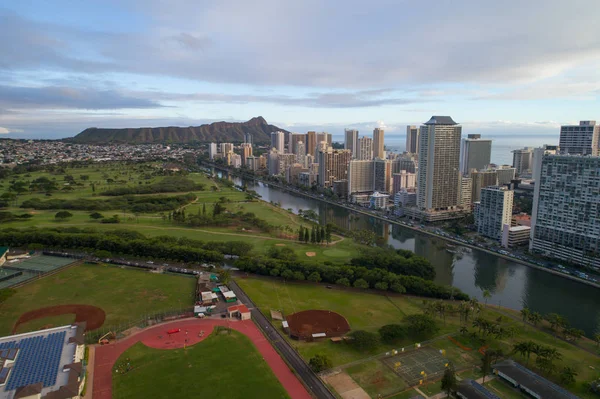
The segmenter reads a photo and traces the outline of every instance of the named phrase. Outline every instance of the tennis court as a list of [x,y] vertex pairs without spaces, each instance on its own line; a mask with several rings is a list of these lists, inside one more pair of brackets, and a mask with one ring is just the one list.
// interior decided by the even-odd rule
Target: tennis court
[[382,360],[389,368],[401,377],[411,386],[422,384],[441,378],[447,365],[448,361],[438,350],[430,348],[420,348],[405,352],[399,352],[398,354],[387,357]]
[[15,262],[9,262],[4,265],[5,268],[22,270],[23,271],[28,271],[40,273],[44,273],[52,271],[74,262],[75,259],[63,257],[57,257],[42,255],[35,256]]

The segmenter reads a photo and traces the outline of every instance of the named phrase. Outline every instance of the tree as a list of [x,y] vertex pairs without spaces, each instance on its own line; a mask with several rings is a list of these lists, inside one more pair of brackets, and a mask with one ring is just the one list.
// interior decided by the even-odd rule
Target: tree
[[72,217],[73,215],[73,214],[67,211],[60,211],[55,214],[55,219],[58,220],[63,221]]
[[331,243],[332,239],[331,233],[332,229],[332,227],[331,223],[327,223],[326,228],[325,234],[325,238],[328,244]]
[[299,271],[295,271],[293,275],[294,275],[294,279],[297,280],[301,281],[305,280],[305,277],[303,273]]
[[394,282],[390,287],[391,290],[396,293],[402,294],[406,293],[406,289],[403,285],[398,282]]
[[530,341],[524,341],[522,342],[517,342],[513,347],[513,352],[518,353],[526,357],[527,361],[526,362],[526,366],[529,363],[530,357],[532,353],[538,353],[540,349],[539,345],[534,342]]
[[304,237],[304,235],[303,226],[300,226],[298,236],[298,241],[303,241]]
[[345,278],[341,278],[337,280],[336,280],[335,284],[336,284],[348,287],[350,286],[350,283],[349,279],[344,277]]
[[534,312],[529,315],[529,320],[533,325],[537,327],[537,325],[541,322],[542,318],[541,314],[537,312]]
[[304,242],[307,243],[310,241],[309,233],[309,229],[307,227],[304,231]]
[[332,367],[332,364],[330,359],[325,355],[317,354],[309,360],[309,365],[312,370],[316,373],[326,370]]
[[575,382],[575,378],[578,374],[575,370],[575,369],[569,366],[564,366],[560,374],[560,380],[561,384],[568,386],[573,385]]
[[374,288],[378,290],[385,291],[387,291],[388,287],[388,283],[383,281],[381,281],[376,283],[375,282]]
[[544,319],[548,321],[550,325],[552,331],[556,331],[558,327],[560,327],[564,325],[565,324],[565,320],[559,314],[555,313],[551,313],[544,316]]
[[522,317],[523,322],[525,322],[528,320],[531,313],[529,309],[526,307],[520,311],[520,313]]
[[491,296],[491,294],[489,290],[485,289],[482,294],[484,299],[485,305],[487,308],[487,304],[488,300]]
[[315,241],[316,243],[320,243],[321,241],[321,236],[319,226],[315,227]]
[[486,376],[490,374],[491,370],[492,357],[490,351],[488,350],[487,349],[482,358],[481,368],[481,372],[483,379],[483,384],[485,384],[485,380]]
[[203,203],[202,211],[202,215],[205,216],[206,216],[206,205],[207,204]]
[[348,335],[353,339],[349,341],[351,345],[360,350],[370,351],[376,348],[379,343],[379,339],[377,335],[373,333],[362,330],[355,330]]
[[307,278],[308,281],[316,282],[320,282],[321,281],[321,277],[319,273],[315,271],[315,272],[310,273],[308,277]]
[[391,324],[383,326],[379,330],[379,334],[382,342],[389,344],[393,344],[405,337],[406,337],[407,333],[407,329],[403,326],[398,324]]
[[320,231],[320,243],[321,243],[326,240],[326,235],[325,230],[323,226],[321,226]]
[[104,218],[104,217],[101,213],[97,212],[94,212],[89,215],[89,216],[91,219],[95,219],[95,220]]
[[433,335],[439,331],[439,327],[433,318],[427,315],[423,314],[413,314],[404,317],[403,321],[407,324],[407,328],[410,335],[414,337],[421,338],[427,338]]
[[453,367],[449,365],[444,372],[443,377],[441,381],[441,387],[446,393],[450,398],[450,394],[456,391],[457,387],[457,383],[455,371]]
[[600,332],[596,332],[593,337],[593,339],[597,344],[598,347],[600,347]]
[[229,283],[231,279],[231,271],[232,270],[228,269],[221,268],[218,272],[219,281],[223,284],[225,285],[229,284]]
[[354,281],[353,286],[356,288],[366,289],[369,288],[369,283],[365,280],[361,278]]
[[289,269],[285,269],[284,271],[280,273],[280,276],[286,280],[290,280],[294,279],[294,272]]

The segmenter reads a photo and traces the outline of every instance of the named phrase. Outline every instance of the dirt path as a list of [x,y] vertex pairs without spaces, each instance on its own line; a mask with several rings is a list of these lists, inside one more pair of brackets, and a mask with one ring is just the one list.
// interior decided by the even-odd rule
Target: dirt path
[[[103,346],[96,346],[94,365],[93,386],[93,399],[108,399],[112,397],[112,370],[116,361],[123,352],[136,343],[140,341],[146,346],[159,349],[172,349],[184,347],[186,338],[188,341],[187,345],[193,345],[205,339],[213,330],[215,326],[227,326],[248,336],[269,365],[278,379],[292,399],[311,399],[310,394],[255,325],[252,321],[232,321],[216,319],[187,319],[163,324],[143,330],[116,343]],[[165,330],[178,328],[182,331],[167,338]],[[200,338],[201,331],[205,332]]]
[[87,377],[86,388],[86,392],[83,399],[92,399],[93,391],[94,366],[95,358],[95,346],[89,344],[88,348],[89,352],[88,363],[86,367]]

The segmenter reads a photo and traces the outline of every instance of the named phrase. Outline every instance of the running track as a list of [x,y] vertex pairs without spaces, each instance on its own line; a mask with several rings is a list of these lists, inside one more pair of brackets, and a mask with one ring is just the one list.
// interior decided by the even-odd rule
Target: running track
[[[214,319],[187,319],[158,325],[141,331],[131,336],[112,344],[96,347],[95,352],[93,383],[93,399],[112,399],[112,369],[116,361],[123,352],[134,344],[140,341],[146,346],[159,349],[172,349],[184,347],[186,338],[189,346],[199,342],[209,336],[215,326],[227,326],[248,336],[269,365],[278,379],[292,399],[308,399],[312,397],[252,321],[233,321]],[[181,332],[174,334],[169,338],[165,332],[174,328],[180,328]],[[203,338],[199,337],[200,331],[204,331]]]

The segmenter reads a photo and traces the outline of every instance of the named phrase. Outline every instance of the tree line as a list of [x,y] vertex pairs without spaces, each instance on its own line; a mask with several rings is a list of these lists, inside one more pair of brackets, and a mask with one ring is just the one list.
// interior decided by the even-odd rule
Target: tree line
[[139,233],[128,230],[114,230],[98,232],[92,229],[64,228],[66,229],[29,229],[25,230],[9,229],[0,232],[0,242],[2,246],[17,247],[25,247],[39,249],[46,248],[80,250],[92,254],[100,251],[111,256],[120,255],[125,255],[146,258],[153,258],[186,262],[222,262],[225,254],[243,256],[249,253],[252,248],[251,244],[236,241],[224,242],[208,242],[163,236],[148,238]]
[[332,240],[332,225],[328,223],[325,227],[316,225],[314,225],[310,228],[305,227],[301,225],[298,231],[298,241],[306,243],[312,243],[314,244],[326,242],[329,244]]
[[113,196],[118,196],[138,194],[167,193],[168,192],[181,192],[202,191],[205,189],[205,185],[196,183],[191,179],[181,176],[172,176],[148,185],[141,185],[129,187],[122,187],[106,190],[102,192],[102,195]]
[[72,210],[95,211],[118,210],[129,211],[135,213],[147,213],[158,212],[176,209],[195,200],[195,195],[191,193],[187,194],[172,196],[148,196],[144,197],[124,196],[107,199],[86,199],[82,198],[72,199],[53,199],[43,200],[39,198],[35,198],[24,201],[20,207],[41,210],[48,210],[52,209],[63,210]]
[[351,265],[359,267],[365,267],[371,269],[380,268],[396,274],[415,276],[420,277],[426,280],[433,280],[435,277],[435,270],[428,259],[415,255],[412,251],[403,250],[368,248],[361,251],[359,256],[351,259]]
[[444,299],[468,300],[469,296],[456,288],[440,285],[417,276],[401,275],[379,268],[370,269],[362,266],[344,265],[321,265],[298,260],[292,249],[285,247],[272,248],[267,256],[255,255],[244,256],[235,261],[235,266],[242,271],[282,278],[288,280],[323,282],[345,286],[366,289],[371,288],[382,291],[388,291]]

